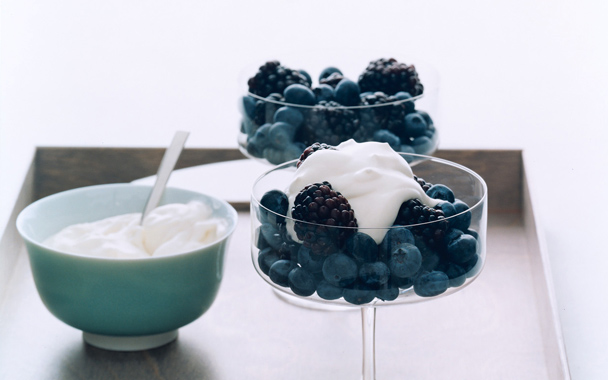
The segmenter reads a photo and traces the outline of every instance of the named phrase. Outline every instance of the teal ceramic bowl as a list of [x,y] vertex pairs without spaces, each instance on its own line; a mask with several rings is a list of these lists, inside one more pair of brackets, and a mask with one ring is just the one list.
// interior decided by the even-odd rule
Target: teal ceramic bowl
[[194,321],[209,309],[217,295],[223,275],[224,254],[237,222],[237,212],[225,201],[203,194],[176,188],[166,188],[160,204],[181,203],[197,200],[212,206],[214,217],[223,218],[228,223],[225,233],[215,242],[196,250],[168,256],[133,259],[102,258],[66,253],[46,247],[42,242],[68,225],[99,220],[112,216],[142,211],[152,187],[129,184],[111,184],[79,188],[52,195],[37,201],[26,207],[17,218],[17,228],[26,246],[36,287],[43,302],[51,313],[66,324],[83,331],[84,340],[97,347],[126,351],[148,349],[165,344],[175,339],[179,328]]

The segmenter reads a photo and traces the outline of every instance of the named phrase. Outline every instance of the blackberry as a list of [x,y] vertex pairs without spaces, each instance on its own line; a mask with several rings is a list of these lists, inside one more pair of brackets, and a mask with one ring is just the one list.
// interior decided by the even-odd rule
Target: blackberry
[[248,81],[249,92],[262,97],[266,97],[272,93],[277,93],[282,94],[285,88],[293,84],[301,84],[307,87],[311,87],[305,75],[304,75],[297,70],[294,70],[281,65],[280,61],[267,61],[264,65],[260,66],[258,72],[252,77]]
[[[448,222],[445,218],[443,211],[426,206],[418,199],[412,199],[402,203],[395,221],[393,224],[406,226],[416,224],[423,224],[418,226],[414,226],[410,229],[414,234],[422,237],[426,243],[433,247],[439,247],[443,240],[445,233],[448,228]],[[427,225],[421,223],[436,222],[440,222]]]
[[405,131],[406,131],[406,126],[405,119],[406,115],[412,112],[413,108],[413,102],[399,102],[399,98],[393,95],[388,97],[388,102],[398,102],[387,108],[387,121],[385,125],[385,128],[400,138],[402,142],[407,143],[411,140]]
[[[348,237],[356,232],[356,228],[345,229],[332,227],[357,227],[357,221],[347,199],[338,192],[333,190],[329,182],[309,184],[297,194],[291,212],[292,217],[296,220],[294,228],[298,238],[303,242],[303,246],[310,248],[313,253],[327,255],[338,251]],[[300,223],[296,221],[303,221],[309,223]]]
[[423,93],[424,88],[419,79],[418,74],[414,66],[399,62],[393,58],[386,59],[382,58],[369,63],[365,71],[359,76],[359,85],[362,92],[372,91],[370,92],[381,91],[391,95],[401,91],[407,92],[413,96],[417,96]]
[[274,115],[277,110],[283,106],[274,102],[284,102],[285,100],[281,94],[277,93],[272,93],[267,96],[265,100],[259,100],[255,101],[254,116],[253,122],[259,126],[260,126],[266,123],[273,123],[274,119]]
[[318,82],[321,84],[327,84],[334,88],[335,89],[337,85],[344,77],[341,72],[334,72],[327,76],[327,77],[323,78]]
[[360,126],[352,138],[359,142],[363,142],[371,140],[374,133],[381,129],[385,129],[390,116],[390,106],[381,106],[389,102],[389,98],[384,92],[377,92],[363,96],[361,99],[361,106],[372,106],[374,107],[362,108],[359,110]]
[[425,180],[414,175],[414,180],[416,180],[420,185],[425,192],[426,193],[433,184],[431,183],[426,182]]
[[300,166],[310,155],[319,150],[327,150],[325,149],[335,150],[335,147],[322,143],[315,142],[315,143],[309,146],[304,150],[299,159],[296,165],[298,169]]
[[394,95],[388,95],[381,91],[377,91],[373,93],[366,95],[361,98],[361,105],[373,107],[363,108],[360,111],[361,128],[354,139],[359,142],[373,139],[372,137],[377,130],[385,129],[397,136],[405,143],[409,143],[410,139],[405,133],[405,116],[412,111],[412,103],[400,101],[404,100]]
[[[389,102],[389,96],[385,94],[386,93],[379,91],[375,91],[377,92],[370,93],[361,97],[361,105],[369,106],[385,104]],[[377,108],[381,108],[383,107],[379,107]]]
[[307,114],[303,125],[299,130],[295,140],[303,142],[307,146],[317,142],[322,142],[331,145],[337,145],[344,141],[350,139],[359,128],[359,120],[358,113],[334,101],[320,101],[318,104],[311,108]]

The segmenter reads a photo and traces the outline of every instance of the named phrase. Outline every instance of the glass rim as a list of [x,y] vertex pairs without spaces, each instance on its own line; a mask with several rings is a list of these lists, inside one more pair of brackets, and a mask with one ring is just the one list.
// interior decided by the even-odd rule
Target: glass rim
[[362,232],[372,230],[386,230],[406,227],[413,228],[423,226],[429,226],[438,223],[451,220],[481,207],[486,203],[488,190],[486,182],[479,174],[465,166],[451,161],[435,157],[412,153],[396,152],[402,156],[405,155],[418,158],[418,161],[433,161],[459,169],[467,173],[476,179],[482,186],[483,193],[479,200],[474,205],[470,205],[468,209],[454,215],[438,220],[421,223],[404,225],[393,225],[385,227],[359,227],[333,226],[322,224],[298,220],[290,216],[279,214],[261,205],[261,199],[257,199],[253,190],[256,186],[264,177],[273,172],[284,169],[288,167],[295,167],[298,159],[289,161],[275,167],[263,173],[255,180],[252,188],[251,197],[255,204],[270,213],[295,223],[303,223],[309,225],[320,226],[333,229],[347,230],[356,230]]
[[337,109],[354,110],[358,110],[376,108],[394,106],[416,101],[417,100],[424,98],[425,94],[424,92],[421,94],[414,97],[414,96],[408,99],[401,99],[394,101],[380,104],[366,105],[347,106],[343,105],[335,106],[330,106],[330,107],[318,104],[310,105],[305,105],[270,99],[252,93],[247,90],[246,95],[258,100],[268,103],[283,106],[287,106],[295,108],[313,109],[314,108],[330,108]]

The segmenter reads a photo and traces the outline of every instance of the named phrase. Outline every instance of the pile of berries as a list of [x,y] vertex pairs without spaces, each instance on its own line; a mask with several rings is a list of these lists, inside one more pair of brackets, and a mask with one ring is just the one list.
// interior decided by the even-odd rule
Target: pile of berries
[[278,61],[265,62],[248,82],[248,94],[242,98],[241,109],[242,114],[240,144],[251,156],[267,160],[274,165],[298,158],[305,148],[315,142],[336,145],[351,138],[358,142],[372,141],[387,142],[394,150],[407,153],[430,154],[437,146],[437,135],[433,121],[426,111],[416,109],[414,97],[422,95],[424,90],[414,66],[401,63],[392,58],[388,59],[382,58],[369,63],[356,81],[346,78],[338,68],[328,67],[318,75],[318,84],[314,86],[310,75],[305,70],[295,70],[284,66]]
[[[290,288],[294,294],[306,297],[314,295],[326,300],[343,299],[352,304],[365,304],[375,300],[390,301],[411,289],[419,297],[433,297],[441,294],[449,288],[462,286],[468,278],[478,273],[481,265],[479,236],[471,227],[471,212],[468,205],[455,197],[451,189],[441,184],[428,184],[423,179],[415,178],[429,197],[442,200],[434,209],[424,205],[417,199],[408,200],[402,204],[394,223],[379,244],[369,235],[357,228],[357,211],[352,209],[347,199],[326,182],[308,185],[296,196],[294,204],[290,211],[287,195],[280,190],[270,190],[262,198],[256,215],[261,224],[255,232],[255,244],[258,250],[257,260],[260,270],[279,286]],[[289,228],[285,215],[290,215],[294,221]],[[305,158],[319,150],[317,145],[317,150],[309,151]]]

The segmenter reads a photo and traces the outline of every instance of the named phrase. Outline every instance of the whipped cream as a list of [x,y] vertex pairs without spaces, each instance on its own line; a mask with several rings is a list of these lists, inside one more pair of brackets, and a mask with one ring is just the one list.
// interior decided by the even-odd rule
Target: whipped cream
[[45,245],[54,249],[71,253],[98,257],[113,258],[140,258],[156,256],[164,256],[194,250],[213,242],[223,235],[227,227],[227,223],[221,219],[212,217],[212,208],[198,201],[193,201],[186,204],[169,204],[158,207],[147,214],[144,223],[140,225],[141,213],[135,213],[120,215],[93,222],[72,225],[65,228],[45,241]]
[[[379,245],[387,230],[383,228],[392,226],[402,203],[408,200],[417,198],[431,208],[441,201],[428,197],[416,180],[408,163],[386,143],[372,142],[358,143],[351,139],[336,146],[336,150],[320,150],[309,156],[296,171],[292,182],[287,190],[289,201],[289,211],[293,207],[295,198],[300,191],[309,184],[326,181],[330,183],[335,191],[340,192],[349,201],[360,229],[373,228],[364,232],[370,235]],[[293,228],[289,228],[292,238],[296,239]]]

